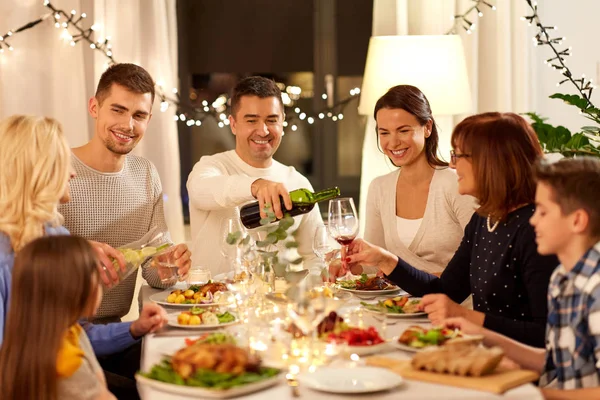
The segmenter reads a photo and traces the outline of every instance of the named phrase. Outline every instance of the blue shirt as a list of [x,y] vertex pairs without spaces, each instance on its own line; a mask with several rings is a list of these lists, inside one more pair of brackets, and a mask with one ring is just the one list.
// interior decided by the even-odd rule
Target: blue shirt
[[[132,337],[129,330],[132,322],[122,323],[113,323],[104,325],[81,322],[88,336],[96,355],[99,356],[108,355],[122,351],[136,342],[137,340]],[[4,328],[9,306],[12,277],[12,273],[15,255],[8,236],[0,231],[0,346],[3,341]],[[48,225],[45,228],[46,235],[69,235],[68,230],[63,227],[52,227]]]
[[555,379],[559,389],[571,389],[595,387],[600,386],[600,242],[586,252],[571,271],[567,271],[562,265],[557,268],[551,278],[548,294],[548,317],[546,339],[546,364],[544,373],[541,379],[541,384],[546,384]]

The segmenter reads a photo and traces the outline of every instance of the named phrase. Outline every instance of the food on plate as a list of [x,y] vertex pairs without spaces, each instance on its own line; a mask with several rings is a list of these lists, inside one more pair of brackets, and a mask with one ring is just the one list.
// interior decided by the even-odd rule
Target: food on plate
[[443,373],[464,376],[480,376],[492,373],[500,362],[504,354],[502,350],[498,347],[488,348],[481,347],[473,343],[458,342],[456,343],[449,343],[445,346],[431,349],[417,353],[412,359],[411,364],[414,369],[424,370],[432,372]]
[[221,293],[225,292],[228,290],[225,284],[221,282],[215,282],[209,281],[208,283],[201,285],[192,285],[187,289],[183,290],[179,289],[171,291],[166,300],[167,303],[180,304],[209,304],[218,302]]
[[397,289],[398,287],[386,279],[382,277],[376,276],[370,277],[366,274],[362,274],[360,278],[355,280],[343,280],[338,282],[341,288],[348,289],[360,290],[369,291],[380,290],[393,289]]
[[165,359],[159,364],[152,367],[151,371],[142,375],[148,378],[173,384],[200,387],[221,390],[256,382],[276,376],[280,372],[278,369],[261,366],[261,359],[255,355],[251,354],[246,350],[229,343],[215,344],[202,343],[198,342],[179,350],[171,356],[170,360]]
[[229,343],[230,344],[236,344],[236,339],[232,335],[222,332],[210,332],[212,333],[207,333],[195,339],[186,338],[185,341],[186,345],[189,346],[196,343],[217,344]]
[[435,346],[441,346],[452,342],[456,342],[460,341],[464,343],[467,342],[474,344],[480,343],[482,339],[481,336],[465,336],[458,330],[454,330],[446,328],[436,328],[426,329],[420,326],[410,326],[401,335],[398,340],[399,343],[418,349]]
[[371,326],[365,329],[353,327],[347,329],[340,332],[331,332],[326,337],[326,342],[345,343],[351,346],[370,346],[379,344],[384,342],[375,328]]
[[188,311],[181,312],[177,317],[177,323],[180,325],[217,325],[235,321],[235,316],[228,311],[219,314],[218,309],[202,308],[198,308],[194,307]]
[[[327,335],[332,332],[341,332],[348,329],[348,325],[344,321],[337,313],[332,311],[320,322],[316,329],[319,336]],[[297,327],[293,322],[289,327],[288,330],[293,336],[297,338],[305,336],[301,329]]]
[[421,301],[420,299],[412,299],[408,296],[398,296],[393,298],[384,300],[377,303],[373,304],[362,302],[361,303],[365,308],[376,311],[381,311],[381,309],[385,309],[388,313],[403,314],[411,314],[421,312],[419,308]]

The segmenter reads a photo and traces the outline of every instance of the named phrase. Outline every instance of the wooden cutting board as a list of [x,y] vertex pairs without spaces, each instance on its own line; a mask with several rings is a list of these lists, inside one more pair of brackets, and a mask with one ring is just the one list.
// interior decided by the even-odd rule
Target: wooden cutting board
[[413,369],[410,360],[401,360],[380,356],[373,356],[365,359],[367,365],[386,368],[400,375],[405,379],[422,381],[440,384],[501,394],[513,388],[539,379],[539,374],[533,371],[527,370],[523,370],[507,369],[499,367],[491,374],[479,377],[467,377],[417,370]]

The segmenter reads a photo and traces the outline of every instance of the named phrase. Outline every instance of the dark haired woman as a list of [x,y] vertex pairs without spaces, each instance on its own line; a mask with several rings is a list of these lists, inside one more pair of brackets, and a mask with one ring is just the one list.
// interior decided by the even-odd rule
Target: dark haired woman
[[[376,102],[374,112],[379,148],[398,169],[373,180],[370,185],[367,198],[365,240],[398,255],[411,265],[420,270],[439,275],[451,259],[459,244],[465,228],[477,206],[473,197],[459,195],[456,175],[438,155],[439,136],[428,100],[418,88],[408,85],[399,85],[392,88]],[[351,272],[356,273],[363,272],[361,266],[354,266]],[[335,275],[341,275],[346,271],[330,271]]]
[[[439,278],[411,266],[408,262],[386,250],[361,240],[353,241],[346,260],[349,264],[358,263],[378,266],[381,271],[411,294],[423,297],[422,305],[434,324],[439,324],[444,318],[461,316],[472,322],[532,346],[543,347],[547,312],[547,291],[550,275],[559,262],[554,256],[540,256],[537,251],[534,231],[528,222],[534,211],[535,184],[532,165],[542,156],[542,150],[533,129],[522,117],[512,113],[486,113],[467,118],[457,125],[452,136],[453,153],[450,160],[457,172],[459,193],[476,196],[480,206],[467,225],[460,246]],[[473,296],[473,311],[457,305],[469,296]]]

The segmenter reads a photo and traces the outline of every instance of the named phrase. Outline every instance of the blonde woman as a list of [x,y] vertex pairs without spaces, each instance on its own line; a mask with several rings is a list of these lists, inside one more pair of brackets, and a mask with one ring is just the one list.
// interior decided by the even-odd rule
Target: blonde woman
[[[55,119],[29,116],[12,116],[0,122],[0,346],[2,342],[9,305],[13,266],[16,254],[31,241],[43,236],[70,234],[62,225],[62,219],[57,210],[58,204],[69,200],[69,179],[74,176],[70,168],[70,150],[59,123]],[[145,334],[162,326],[166,321],[166,313],[162,308],[153,304],[144,305],[139,319],[133,322],[102,325],[84,324],[84,327],[97,356],[114,354],[122,351],[134,344]],[[106,253],[123,261],[116,251],[108,246],[91,242],[98,256],[106,258]]]

